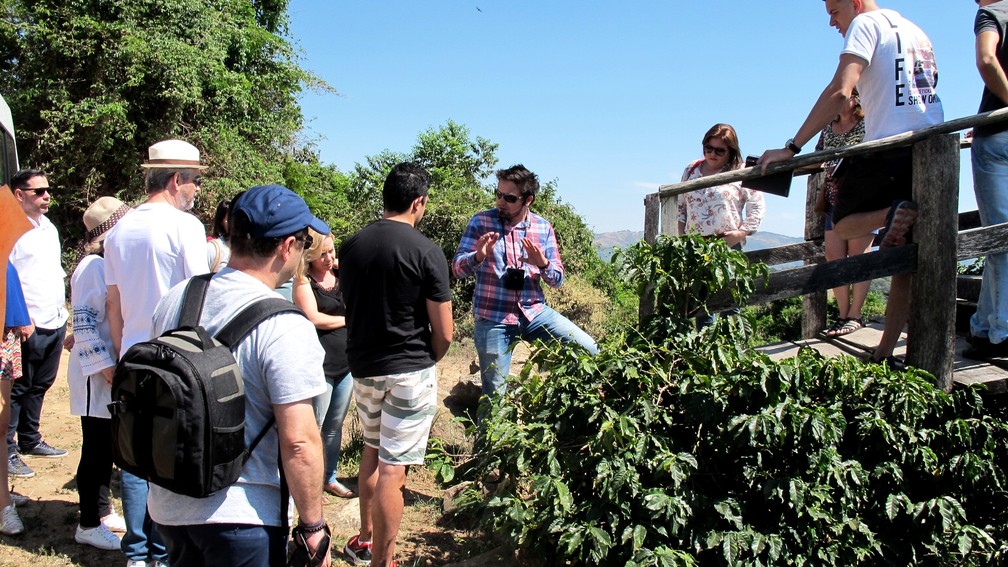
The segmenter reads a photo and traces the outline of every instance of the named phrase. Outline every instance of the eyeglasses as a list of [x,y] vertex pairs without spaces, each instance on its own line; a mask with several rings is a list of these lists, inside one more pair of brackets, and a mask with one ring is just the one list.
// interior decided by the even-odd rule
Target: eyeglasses
[[302,236],[296,236],[294,237],[296,241],[304,243],[304,248],[306,249],[311,247],[313,243],[313,237],[309,234],[305,234]]
[[495,195],[496,199],[504,199],[507,203],[512,204],[516,203],[521,197],[516,195],[503,193],[499,191],[495,191]]
[[196,176],[192,181],[193,184],[197,187],[201,187],[202,181],[202,180],[201,176]]
[[703,147],[704,153],[712,153],[719,157],[724,155],[728,152],[728,148],[719,147],[715,147],[708,144],[704,144]]

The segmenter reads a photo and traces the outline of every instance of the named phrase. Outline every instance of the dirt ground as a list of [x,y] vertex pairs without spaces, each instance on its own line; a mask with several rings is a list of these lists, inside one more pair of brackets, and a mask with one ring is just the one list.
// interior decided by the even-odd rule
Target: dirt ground
[[[65,376],[67,357],[65,352],[59,376],[46,398],[42,426],[44,438],[52,445],[67,449],[70,455],[62,459],[25,458],[37,474],[32,479],[10,479],[12,489],[31,498],[31,502],[18,509],[27,531],[21,536],[0,536],[0,567],[98,566],[126,564],[121,552],[101,551],[75,542],[73,536],[78,520],[75,474],[80,458],[80,436],[79,419],[70,415],[68,391]],[[407,480],[406,507],[399,538],[396,557],[401,567],[458,565],[474,566],[505,565],[510,564],[488,539],[473,530],[469,523],[442,517],[442,491],[428,469],[413,466]],[[455,446],[468,446],[462,427],[452,421],[453,411],[458,412],[459,392],[472,389],[471,381],[479,376],[472,366],[476,356],[470,342],[456,345],[439,366],[439,408],[432,434]],[[324,509],[333,533],[334,565],[346,565],[338,552],[351,536],[357,533],[359,508],[357,499],[346,500],[329,497]],[[356,424],[353,417],[348,417],[343,439]],[[120,511],[117,482],[113,482],[116,509]],[[356,477],[343,480],[351,488],[356,488]],[[354,466],[340,473],[356,475]],[[516,354],[516,368],[522,354]]]

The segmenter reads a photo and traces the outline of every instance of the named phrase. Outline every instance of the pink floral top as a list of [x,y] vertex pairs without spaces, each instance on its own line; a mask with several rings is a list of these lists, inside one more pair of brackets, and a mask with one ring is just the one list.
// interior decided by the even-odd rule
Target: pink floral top
[[[739,181],[694,191],[679,196],[678,209],[678,221],[685,224],[686,232],[697,232],[703,235],[721,235],[728,231],[743,230],[751,233],[757,231],[761,224],[765,213],[765,200],[762,192],[743,188]],[[703,177],[699,165],[703,159],[691,163],[683,172],[682,182]],[[743,208],[746,214],[743,218]]]

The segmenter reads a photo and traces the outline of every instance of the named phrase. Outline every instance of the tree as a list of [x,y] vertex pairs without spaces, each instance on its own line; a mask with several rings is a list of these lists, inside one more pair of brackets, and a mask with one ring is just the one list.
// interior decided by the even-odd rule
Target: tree
[[6,81],[2,88],[12,109],[18,129],[19,152],[24,165],[46,168],[55,185],[73,189],[58,194],[58,207],[52,211],[64,233],[80,233],[79,212],[98,195],[116,194],[130,202],[142,197],[142,174],[139,167],[151,142],[179,136],[200,148],[209,167],[202,206],[205,212],[214,208],[217,200],[255,184],[285,180],[285,176],[307,162],[296,157],[302,117],[296,98],[303,86],[327,87],[298,66],[294,48],[282,35],[286,30],[286,0],[0,0],[3,12],[0,28],[0,68]]

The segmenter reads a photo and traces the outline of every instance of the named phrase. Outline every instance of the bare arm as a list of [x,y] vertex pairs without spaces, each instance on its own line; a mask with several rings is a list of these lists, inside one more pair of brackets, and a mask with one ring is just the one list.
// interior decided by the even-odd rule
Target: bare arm
[[454,326],[452,314],[452,304],[450,301],[444,302],[438,302],[427,300],[426,302],[428,315],[431,323],[432,339],[432,347],[435,361],[440,361],[447,352],[453,338]]
[[[310,399],[292,403],[273,406],[277,425],[282,463],[290,492],[294,500],[300,523],[309,524],[324,520],[322,505],[323,456],[321,440]],[[318,545],[324,534],[320,531],[309,534],[308,543],[314,547]]]
[[999,39],[998,33],[991,31],[983,31],[976,37],[976,65],[980,75],[986,87],[1005,104],[1008,104],[1008,78],[997,57],[997,50]]
[[324,330],[330,330],[340,328],[346,325],[345,317],[325,314],[318,310],[316,299],[310,285],[307,281],[302,283],[295,280],[292,290],[292,297],[293,301],[305,314],[308,319],[317,329]]
[[[852,54],[845,53],[840,56],[840,60],[833,78],[821,94],[807,117],[794,137],[794,143],[801,148],[814,137],[837,116],[850,96],[867,64],[865,60]],[[765,172],[769,164],[792,158],[795,154],[787,148],[765,151],[758,161],[763,167],[761,171]]]
[[120,297],[120,293],[117,285],[109,285],[107,289],[106,304],[106,316],[109,323],[110,332],[117,355],[122,352],[122,343],[124,322],[121,308]]

